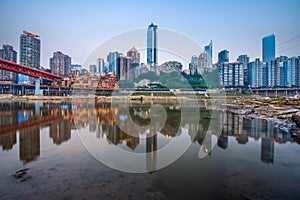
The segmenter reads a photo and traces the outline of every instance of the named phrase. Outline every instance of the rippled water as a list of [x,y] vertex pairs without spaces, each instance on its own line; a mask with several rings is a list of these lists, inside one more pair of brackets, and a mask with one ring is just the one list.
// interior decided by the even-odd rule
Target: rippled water
[[[115,122],[120,119],[125,126],[129,117],[142,127],[150,123],[151,104],[132,104],[129,109],[130,117],[122,114],[122,104],[118,107],[113,107],[108,103],[98,103],[79,100],[74,102],[55,103],[37,102],[33,103],[17,102],[0,102],[0,144],[2,148],[0,155],[0,199],[85,199],[198,199],[202,198],[217,199],[234,199],[238,198],[247,199],[263,198],[278,199],[296,199],[300,194],[298,183],[300,183],[300,146],[289,134],[280,130],[270,121],[255,119],[245,119],[240,116],[218,111],[224,121],[220,137],[209,129],[211,122],[215,123],[209,106],[204,103],[200,113],[200,122],[192,125],[188,120],[182,123],[180,108],[175,104],[163,104],[167,114],[167,121],[163,128],[154,136],[147,140],[146,135],[152,130],[132,130],[132,132],[138,131],[137,137],[126,134]],[[150,165],[160,162],[159,156],[155,153],[169,144],[176,139],[183,142],[188,140],[191,144],[180,158],[165,168],[148,173],[137,174],[121,172],[102,164],[99,160],[98,155],[115,158],[113,154],[106,154],[103,149],[113,147],[131,153],[151,153]],[[208,153],[203,159],[199,159],[199,149],[204,146]],[[130,162],[134,166],[134,161]]]

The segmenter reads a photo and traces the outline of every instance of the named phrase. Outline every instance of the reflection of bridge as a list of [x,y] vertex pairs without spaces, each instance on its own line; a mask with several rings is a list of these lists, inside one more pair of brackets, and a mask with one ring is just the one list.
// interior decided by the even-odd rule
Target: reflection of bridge
[[25,130],[29,128],[41,127],[42,126],[49,124],[54,121],[58,121],[63,117],[59,117],[47,116],[46,117],[38,118],[33,118],[29,120],[20,123],[14,124],[4,125],[0,127],[0,136],[3,136],[12,134],[17,132],[18,131]]

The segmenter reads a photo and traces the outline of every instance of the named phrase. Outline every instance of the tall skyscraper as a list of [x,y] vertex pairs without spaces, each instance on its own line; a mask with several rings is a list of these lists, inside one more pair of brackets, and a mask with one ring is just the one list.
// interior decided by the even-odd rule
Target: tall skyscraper
[[97,61],[97,73],[101,73],[99,74],[104,73],[107,71],[104,69],[104,59],[102,58],[98,58]]
[[148,26],[147,35],[147,64],[152,65],[157,65],[158,63],[157,45],[157,28],[158,26],[152,23]]
[[229,62],[229,51],[228,50],[224,50],[218,53],[218,64],[223,64],[221,63]]
[[262,39],[262,56],[263,62],[267,62],[270,61],[275,58],[275,35],[273,34],[268,36],[267,36]]
[[133,47],[127,52],[127,56],[133,59],[132,60],[131,66],[132,72],[130,72],[133,79],[133,77],[138,77],[140,74],[139,70],[140,64],[140,54],[135,47]]
[[299,86],[300,86],[300,56],[298,56],[298,67],[296,69],[296,85]]
[[197,70],[199,74],[203,74],[205,69],[207,69],[208,65],[208,54],[205,52],[203,52],[199,54],[198,61],[198,70]]
[[[16,63],[17,61],[17,53],[13,48],[12,46],[8,45],[3,45],[2,49],[0,49],[0,58],[6,60],[11,61]],[[11,72],[4,70],[0,70],[0,79],[3,80],[12,80],[12,72]]]
[[52,73],[61,76],[69,76],[69,75],[71,72],[71,58],[67,55],[66,55],[59,51],[53,53],[53,57],[51,58],[50,59],[50,68]]
[[261,87],[262,85],[262,64],[259,58],[256,58],[255,61],[249,63],[248,66],[248,82],[251,87]]
[[292,58],[288,58],[288,60],[286,62],[286,71],[285,86],[294,86],[298,84],[297,81],[297,74],[299,67],[299,59],[296,57],[290,57]]
[[[21,65],[24,65],[33,68],[39,69],[40,67],[40,39],[38,35],[25,31],[24,30],[22,35],[21,33],[20,40],[20,44],[19,61]],[[18,74],[16,78],[16,82],[19,84],[24,84],[28,83],[28,76],[20,74]]]
[[244,74],[244,85],[248,85],[248,72],[247,68],[249,61],[249,57],[245,54],[243,55],[239,55],[237,60],[241,65],[242,63]]
[[206,47],[205,45],[204,49],[207,54],[207,56],[208,68],[212,68],[212,55],[213,57],[212,50],[212,41],[210,41],[210,42]]
[[127,56],[121,56],[120,59],[120,78],[118,79],[123,80],[129,80],[133,78],[132,76],[133,74],[133,70],[131,70],[132,58]]
[[269,76],[268,69],[268,65],[267,63],[269,62],[263,62],[261,63],[262,71],[262,86],[267,86],[268,84],[268,74]]
[[276,67],[275,71],[276,83],[277,86],[285,86],[286,80],[286,62],[288,58],[287,56],[281,56],[276,58]]
[[140,62],[140,54],[135,47],[133,47],[127,52],[127,56],[132,58],[132,63],[135,63],[139,64]]
[[267,85],[265,86],[272,87],[276,86],[276,61],[277,60],[273,59],[272,60],[266,63],[267,71]]
[[119,72],[120,74],[119,69],[120,67],[119,62],[121,54],[116,51],[114,52],[109,52],[108,57],[107,55],[107,60],[109,64],[108,71],[110,72],[114,72],[118,78],[119,76]]

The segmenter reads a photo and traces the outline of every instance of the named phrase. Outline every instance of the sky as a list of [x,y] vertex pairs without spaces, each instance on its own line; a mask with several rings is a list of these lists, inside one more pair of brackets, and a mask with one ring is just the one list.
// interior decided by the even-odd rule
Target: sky
[[300,0],[208,0],[204,1],[200,0],[193,1],[159,0],[132,0],[128,1],[118,0],[32,0],[0,0],[0,45],[9,44],[13,46],[15,50],[19,53],[19,37],[23,30],[38,34],[41,39],[41,63],[43,67],[49,68],[49,59],[55,51],[61,51],[71,57],[74,64],[83,64],[91,53],[104,42],[119,34],[129,31],[142,28],[146,30],[148,25],[152,22],[158,25],[158,28],[176,31],[190,38],[203,48],[211,39],[213,42],[213,61],[217,62],[217,53],[225,49],[229,50],[230,61],[235,61],[238,55],[243,54],[250,56],[250,61],[261,57],[261,38],[274,33],[276,37],[276,56],[284,55],[291,56],[300,56]]

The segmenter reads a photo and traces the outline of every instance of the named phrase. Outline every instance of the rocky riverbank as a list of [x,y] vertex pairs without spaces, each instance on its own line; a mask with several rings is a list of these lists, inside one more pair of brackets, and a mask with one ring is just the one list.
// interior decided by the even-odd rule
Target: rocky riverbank
[[259,118],[269,120],[271,120],[275,122],[279,128],[292,134],[292,136],[298,137],[300,138],[300,98],[289,98],[291,99],[281,98],[274,99],[268,98],[232,98],[227,100],[227,104],[225,105],[228,109],[228,110],[232,112],[243,116],[246,118]]

